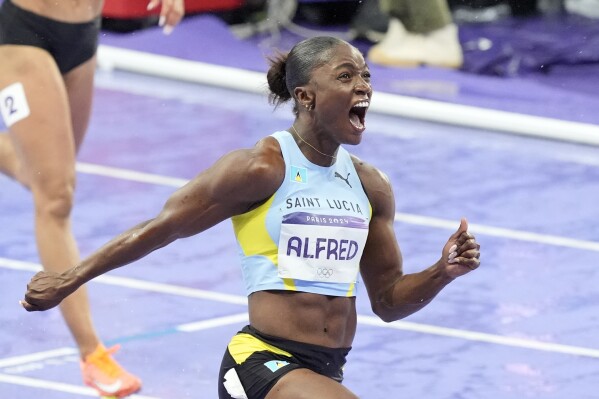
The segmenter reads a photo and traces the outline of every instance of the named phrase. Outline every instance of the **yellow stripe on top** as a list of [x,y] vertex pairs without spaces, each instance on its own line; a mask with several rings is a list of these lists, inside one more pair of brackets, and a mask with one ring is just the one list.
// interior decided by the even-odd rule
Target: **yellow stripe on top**
[[346,295],[347,297],[351,297],[355,295],[354,293],[355,291],[355,282],[351,283],[347,293]]
[[295,284],[293,279],[289,278],[282,278],[284,285],[286,290],[297,291],[297,288]]
[[246,213],[232,217],[232,221],[235,234],[245,256],[261,255],[268,257],[276,266],[278,263],[278,249],[276,244],[270,236],[266,228],[266,218],[271,205],[274,199],[274,194],[264,203],[258,207]]
[[[232,217],[232,223],[237,240],[245,256],[252,256],[257,255],[266,257],[276,266],[278,266],[278,249],[277,244],[273,241],[268,232],[266,226],[266,217],[274,199],[274,194],[267,201],[258,207],[246,213]],[[296,290],[293,279],[284,278],[283,282],[287,290]]]
[[241,364],[247,360],[254,352],[267,351],[283,356],[292,357],[291,354],[278,348],[266,343],[251,335],[245,333],[241,333],[234,336],[228,345],[228,349],[231,355],[237,364]]

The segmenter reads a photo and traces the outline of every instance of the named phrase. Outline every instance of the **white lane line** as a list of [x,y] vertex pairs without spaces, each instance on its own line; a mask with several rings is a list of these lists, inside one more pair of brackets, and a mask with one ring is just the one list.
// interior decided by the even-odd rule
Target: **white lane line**
[[[19,366],[40,362],[50,359],[67,356],[77,355],[78,351],[74,348],[65,347],[31,354],[0,359],[0,369],[6,369],[10,367]],[[249,322],[249,316],[247,312],[209,319],[177,325],[173,330],[183,332],[195,332],[234,324],[245,323]]]
[[42,361],[51,358],[74,355],[78,353],[75,348],[64,347],[52,350],[31,354],[4,359],[0,359],[0,368],[4,368],[22,364]]
[[[0,383],[4,383],[11,384],[75,394],[98,397],[97,392],[91,388],[28,377],[0,373]],[[175,330],[183,332],[194,332],[234,324],[247,323],[249,319],[248,312],[243,313],[183,324],[175,327]],[[77,350],[74,348],[59,348],[59,349],[20,356],[10,358],[0,359],[0,369],[20,365],[20,366],[53,358],[76,354]],[[130,399],[159,399],[147,396],[137,395],[132,395]]]
[[[390,323],[385,323],[373,316],[358,316],[358,323],[384,328],[408,330],[437,335],[490,343],[507,346],[518,347],[574,355],[599,358],[599,350],[591,348],[578,347],[544,342],[469,331],[435,326],[431,325],[401,321]],[[104,275],[93,280],[97,282],[160,293],[241,305],[247,305],[247,297],[225,294],[186,287],[149,282],[130,278],[115,277]],[[247,320],[247,313],[241,313],[235,315],[189,323],[177,326],[177,330],[187,332],[197,331],[226,325]],[[36,271],[41,270],[41,266],[33,263],[12,260],[0,257],[0,267],[25,271]]]
[[[94,397],[98,398],[98,392],[91,388],[69,384],[62,383],[34,378],[4,374],[0,374],[0,382],[5,383],[49,390]],[[128,397],[131,399],[157,399],[159,398],[140,395],[133,395]]]
[[[524,241],[537,243],[599,252],[599,242],[567,238],[558,236],[541,234],[504,228],[500,228],[478,224],[469,224],[471,231],[480,234],[514,240]],[[161,185],[179,188],[188,182],[188,180],[147,173],[137,172],[125,169],[105,166],[87,163],[77,163],[77,169],[79,172],[126,180],[130,180],[145,183]],[[459,225],[459,220],[449,220],[397,212],[394,220],[415,225],[445,229],[450,230],[456,230]]]
[[179,188],[188,182],[186,179],[176,178],[154,174],[139,172],[131,170],[88,163],[78,162],[76,165],[76,171],[83,173],[108,177],[124,180],[161,185]]
[[[499,237],[503,238],[537,243],[599,252],[599,242],[580,240],[557,236],[541,234],[523,231],[469,223],[469,230],[477,234]],[[396,213],[394,220],[416,225],[444,229],[452,231],[456,231],[459,225],[459,220],[453,220],[453,221],[404,213]]]
[[590,348],[566,345],[498,335],[435,326],[404,321],[398,321],[390,323],[386,323],[375,317],[358,315],[358,324],[422,333],[437,335],[506,346],[523,348],[564,354],[596,358],[599,358],[599,349]]
[[[153,292],[180,296],[199,299],[203,299],[239,305],[247,305],[247,298],[243,296],[224,294],[216,292],[185,287],[171,284],[160,283],[119,276],[103,275],[95,278],[93,281],[98,283],[148,291]],[[0,257],[0,267],[3,268],[23,271],[36,272],[43,270],[41,265],[36,263],[21,261]]]

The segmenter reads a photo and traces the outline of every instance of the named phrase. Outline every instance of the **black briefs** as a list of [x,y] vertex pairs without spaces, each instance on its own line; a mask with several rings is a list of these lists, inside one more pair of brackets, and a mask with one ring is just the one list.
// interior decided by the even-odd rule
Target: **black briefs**
[[339,382],[343,381],[343,367],[346,361],[346,357],[351,348],[330,348],[288,340],[263,334],[250,326],[246,326],[231,340],[223,358],[219,379],[219,399],[229,399],[239,396],[232,393],[243,391],[249,399],[263,399],[283,375],[295,369],[306,368]]
[[96,52],[98,44],[98,37],[101,21],[100,16],[88,22],[80,23],[68,23],[54,20],[18,7],[9,0],[5,0],[0,7],[0,45],[5,44],[34,46],[46,50],[51,54],[58,66],[61,73],[64,74],[92,58]]

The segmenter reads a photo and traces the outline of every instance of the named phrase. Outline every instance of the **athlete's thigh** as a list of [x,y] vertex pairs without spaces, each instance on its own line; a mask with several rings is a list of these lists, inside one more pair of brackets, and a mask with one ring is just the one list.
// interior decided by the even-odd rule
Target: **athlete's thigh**
[[265,399],[312,399],[316,398],[321,399],[357,399],[358,397],[341,384],[329,378],[316,373],[310,370],[301,368],[293,370],[281,377],[269,392]]
[[63,79],[52,57],[45,51],[35,47],[3,45],[0,49],[0,90],[2,90],[5,110],[10,107],[9,112],[19,117],[7,123],[9,132],[16,146],[16,151],[23,164],[32,184],[36,181],[43,181],[56,176],[71,176],[74,172],[75,149],[71,124],[70,111]]
[[94,77],[96,65],[96,56],[93,57],[64,75],[64,80],[67,91],[68,99],[71,112],[71,116],[76,153],[78,152],[86,133],[90,119],[93,98],[94,84]]

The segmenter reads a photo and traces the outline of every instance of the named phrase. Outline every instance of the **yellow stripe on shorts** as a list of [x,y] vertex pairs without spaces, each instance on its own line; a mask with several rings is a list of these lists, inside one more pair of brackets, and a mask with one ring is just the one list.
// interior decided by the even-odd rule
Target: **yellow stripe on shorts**
[[289,353],[264,342],[249,334],[241,333],[234,336],[228,346],[228,349],[231,355],[237,364],[241,364],[247,360],[254,352],[267,351],[280,355],[288,357],[292,357],[293,356]]

